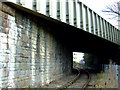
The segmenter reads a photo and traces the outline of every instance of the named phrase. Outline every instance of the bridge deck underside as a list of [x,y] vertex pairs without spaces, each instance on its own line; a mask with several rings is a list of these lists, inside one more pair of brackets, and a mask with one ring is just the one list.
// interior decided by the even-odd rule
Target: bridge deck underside
[[112,42],[116,44],[120,45],[120,38],[119,40],[120,35],[120,31],[111,24],[108,22],[103,18],[91,9],[78,0],[46,0],[36,0],[36,2],[33,1],[35,0],[29,0],[29,4],[27,1],[27,0],[7,0],[11,2],[12,2],[12,6],[13,4],[17,7],[25,8],[23,9],[26,11],[28,9],[32,11],[33,12],[44,15],[45,16],[48,18],[51,18],[56,20],[60,22],[66,23],[70,25],[78,28],[97,36]]
[[100,53],[104,53],[113,52],[117,50],[119,46],[119,45],[113,43],[97,36],[84,31],[80,29],[78,29],[69,25],[56,25],[55,30],[57,30],[53,32],[56,34],[57,38],[58,38],[62,41],[65,41],[63,42],[69,46],[67,47],[69,47],[74,51],[81,51],[85,52]]
[[117,43],[116,45],[115,43],[100,37],[91,33],[85,31],[79,28],[77,28],[66,23],[62,22],[58,20],[56,20],[46,16],[33,11],[25,8],[23,7],[18,6],[11,4],[11,5],[20,10],[27,12],[32,15],[36,15],[35,16],[40,18],[44,20],[45,20],[46,24],[51,24],[51,25],[54,29],[50,31],[55,35],[56,39],[57,38],[63,43],[68,46],[71,50],[72,51],[77,51],[87,53],[92,53],[97,55],[110,56],[112,55],[120,52],[120,47]]
[[56,28],[54,32],[55,36],[60,39],[62,43],[67,44],[67,45],[71,50],[72,51],[87,53],[90,53],[99,57],[99,60],[103,63],[108,63],[110,59],[114,60],[116,63],[120,63],[119,61],[120,59],[120,52],[119,45],[116,44],[104,39],[89,33],[84,31],[80,29],[75,28],[68,25],[64,26],[66,25],[55,25],[57,26],[53,28]]

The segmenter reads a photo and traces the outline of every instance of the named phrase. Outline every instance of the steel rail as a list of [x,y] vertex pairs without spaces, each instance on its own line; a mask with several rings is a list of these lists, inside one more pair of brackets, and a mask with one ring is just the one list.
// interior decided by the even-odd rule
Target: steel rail
[[83,69],[79,70],[79,69],[75,67],[75,68],[78,72],[77,76],[73,79],[62,86],[58,88],[55,89],[60,90],[61,90],[66,88],[70,86],[72,84],[77,80],[80,78],[80,71],[82,70],[87,73],[88,79],[86,83],[82,86],[82,89],[85,90],[85,87],[86,89],[88,85],[91,80],[91,76],[89,72],[88,71]]
[[88,81],[83,85],[82,89],[86,90],[85,89],[85,87],[86,89],[91,80],[91,76],[89,72],[87,70],[81,69],[83,70],[87,73],[88,77]]
[[79,79],[80,75],[80,70],[76,69],[78,72],[77,76],[73,79],[62,86],[58,88],[56,88],[57,90],[61,90],[66,88],[72,84],[77,80]]

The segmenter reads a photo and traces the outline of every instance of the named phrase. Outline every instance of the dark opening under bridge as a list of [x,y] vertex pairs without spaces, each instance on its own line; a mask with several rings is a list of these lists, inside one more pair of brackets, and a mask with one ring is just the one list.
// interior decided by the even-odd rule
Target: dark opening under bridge
[[[1,87],[28,87],[29,85],[33,87],[37,87],[43,85],[66,75],[70,74],[72,70],[72,52],[75,51],[85,52],[94,54],[99,57],[99,60],[103,61],[109,59],[113,59],[119,62],[120,44],[120,31],[117,29],[104,19],[89,8],[77,0],[74,1],[72,0],[68,2],[67,0],[56,1],[52,0],[48,1],[44,0],[42,1],[36,0],[36,2],[33,0],[29,0],[29,2],[26,0],[21,0],[18,2],[15,0],[13,2],[0,3],[1,5],[0,16],[4,24],[1,24],[1,31],[0,35],[1,39],[1,45],[7,47],[1,47],[1,65],[0,69],[1,69],[0,83]],[[10,0],[8,1],[12,1],[14,0]]]

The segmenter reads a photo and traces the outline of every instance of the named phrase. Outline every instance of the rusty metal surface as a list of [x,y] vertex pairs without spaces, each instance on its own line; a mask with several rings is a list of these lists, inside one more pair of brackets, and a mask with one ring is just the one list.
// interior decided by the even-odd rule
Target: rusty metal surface
[[[82,71],[82,72],[85,72],[88,78],[88,79],[84,82],[83,86],[81,87],[80,88],[84,89],[87,88],[87,87],[90,81],[91,81],[91,76],[90,73],[87,70],[84,70],[84,69],[79,69],[79,68],[76,68],[77,71],[78,71],[78,73],[76,77],[65,84],[64,85],[58,88],[57,88],[57,90],[61,90],[66,88],[69,88],[70,85],[70,89],[71,87],[73,88],[76,88],[76,87],[72,87],[72,85],[74,85],[75,81],[79,80],[79,78],[82,78],[82,77],[80,77],[81,76],[81,73],[80,72]],[[85,80],[85,79],[84,79]],[[82,82],[82,81],[81,82]],[[78,88],[78,87],[77,87]]]

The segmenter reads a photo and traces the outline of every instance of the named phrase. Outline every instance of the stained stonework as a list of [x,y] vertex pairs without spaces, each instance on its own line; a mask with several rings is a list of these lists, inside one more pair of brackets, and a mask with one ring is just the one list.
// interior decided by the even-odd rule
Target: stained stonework
[[20,88],[27,87],[30,85],[32,87],[39,87],[39,86],[50,82],[54,80],[62,77],[71,73],[71,65],[72,56],[71,58],[72,53],[66,48],[68,46],[66,46],[57,39],[55,37],[51,32],[55,28],[51,26],[43,20],[37,17],[31,15],[27,13],[18,11],[18,10],[12,8],[3,3],[0,3],[0,88],[12,87],[16,88]]

